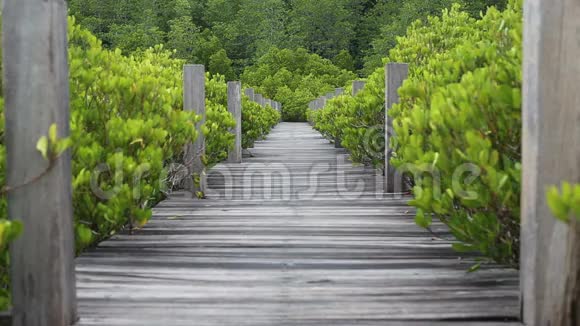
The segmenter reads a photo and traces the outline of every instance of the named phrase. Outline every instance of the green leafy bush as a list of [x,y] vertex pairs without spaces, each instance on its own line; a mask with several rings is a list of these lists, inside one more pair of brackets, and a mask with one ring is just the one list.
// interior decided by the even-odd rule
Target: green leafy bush
[[336,88],[355,78],[354,73],[337,67],[330,61],[315,54],[310,54],[307,50],[300,48],[295,50],[271,48],[269,52],[262,56],[254,66],[246,68],[242,76],[243,84],[256,87],[256,91],[283,104],[282,120],[287,121],[305,121],[308,102],[315,98],[320,91],[332,91]]
[[165,163],[181,161],[182,149],[186,143],[195,139],[197,135],[194,124],[199,118],[192,113],[183,111],[181,73],[183,61],[171,58],[171,54],[159,46],[146,50],[142,54],[126,57],[119,51],[106,50],[101,45],[101,41],[72,21],[69,25],[69,48],[71,105],[71,137],[73,141],[73,199],[78,250],[109,236],[124,226],[134,227],[144,224],[151,216],[150,207],[162,198],[165,184],[159,180],[165,180]]
[[[429,227],[433,215],[446,223],[459,242],[454,247],[459,250],[479,251],[497,262],[518,265],[521,122],[521,62],[522,6],[520,0],[514,0],[503,13],[491,7],[481,20],[475,20],[455,6],[449,11],[445,10],[441,18],[431,17],[426,23],[416,22],[409,29],[406,36],[398,39],[398,43],[389,55],[387,62],[405,62],[410,64],[410,76],[399,91],[401,102],[390,111],[395,133],[390,146],[394,150],[392,163],[397,167],[419,177],[413,180],[414,199],[409,203],[418,208],[416,220],[420,226]],[[379,69],[370,76],[366,88],[355,97],[348,99],[338,98],[330,102],[326,109],[310,114],[317,127],[330,136],[342,138],[342,145],[352,153],[353,160],[380,166],[384,159],[384,140],[381,146],[381,139],[384,135],[384,69]],[[478,173],[478,178],[469,179],[467,171]],[[426,176],[424,171],[437,173]]]
[[270,106],[263,107],[260,105],[252,101],[247,97],[243,95],[242,108],[242,147],[245,149],[253,147],[255,141],[265,137],[280,120],[281,116],[279,112]]

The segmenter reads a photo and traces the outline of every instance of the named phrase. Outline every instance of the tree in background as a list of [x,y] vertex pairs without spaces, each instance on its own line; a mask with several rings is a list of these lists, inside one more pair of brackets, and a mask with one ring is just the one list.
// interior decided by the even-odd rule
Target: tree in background
[[271,48],[268,53],[261,57],[255,65],[247,68],[242,75],[243,84],[255,87],[258,92],[283,104],[283,119],[287,121],[304,121],[308,102],[317,97],[320,92],[331,91],[337,87],[341,87],[356,77],[355,73],[339,68],[329,60],[323,58],[318,55],[309,53],[306,49],[300,48],[295,50]]
[[[167,48],[176,50],[175,56],[191,62],[209,65],[211,60],[213,72],[226,72],[232,69],[234,75],[239,76],[250,66],[254,65],[273,47],[292,50],[303,48],[324,58],[329,59],[341,68],[357,72],[362,76],[366,76],[383,64],[382,60],[396,44],[396,38],[403,35],[414,20],[425,20],[428,15],[440,15],[443,8],[447,8],[454,2],[459,2],[472,17],[479,18],[489,5],[494,5],[504,9],[507,0],[262,0],[69,0],[71,14],[77,17],[77,21],[101,39],[106,48],[119,48],[127,53],[163,42]],[[219,63],[227,65],[217,67]]]
[[329,59],[335,57],[343,49],[347,48],[354,35],[353,25],[349,18],[350,13],[346,8],[347,0],[321,0],[317,1],[305,0],[291,0],[290,2],[292,7],[288,24],[289,36],[293,45],[297,47],[303,47],[316,54]]

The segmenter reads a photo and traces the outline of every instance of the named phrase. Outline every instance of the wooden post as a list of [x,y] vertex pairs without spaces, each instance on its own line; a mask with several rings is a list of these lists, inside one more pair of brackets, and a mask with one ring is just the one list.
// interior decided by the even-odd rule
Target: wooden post
[[523,320],[526,325],[534,326],[553,325],[580,325],[580,227],[577,221],[570,226],[556,220],[549,210],[546,200],[546,188],[563,182],[580,183],[580,98],[578,90],[580,77],[580,2],[567,0],[544,1],[540,0],[526,0],[524,14],[524,61],[523,114],[523,173],[521,223],[521,277]]
[[231,131],[235,136],[234,148],[229,150],[228,157],[228,162],[233,163],[242,163],[242,113],[241,82],[237,81],[229,82],[227,85],[228,89],[228,110],[233,116],[236,123],[236,127]]
[[11,219],[20,220],[24,225],[23,234],[11,245],[11,270],[13,302],[12,326],[70,326],[76,321],[76,298],[74,264],[74,246],[71,171],[71,154],[68,150],[50,163],[36,149],[37,141],[43,136],[47,136],[51,125],[56,124],[59,138],[69,137],[69,91],[67,45],[67,9],[65,0],[6,0],[3,9],[3,81],[5,101],[7,167],[7,186],[13,188],[8,193],[8,214]]
[[265,103],[264,100],[263,96],[260,94],[255,94],[255,102],[262,106],[262,107],[266,106],[263,104]]
[[202,117],[201,121],[195,126],[198,131],[198,137],[192,144],[187,146],[185,158],[185,162],[191,176],[186,182],[186,186],[194,198],[198,198],[200,194],[205,192],[206,186],[206,173],[202,158],[205,154],[205,136],[202,131],[201,127],[205,122],[206,117],[205,106],[205,69],[203,65],[195,64],[197,65],[184,65],[184,83],[183,87],[184,105],[184,110],[189,111],[193,111]]
[[322,109],[326,106],[326,102],[327,100],[325,96],[322,96],[318,98],[317,103],[318,101],[317,109]]
[[309,109],[311,110],[315,110],[316,108],[316,101],[314,100],[312,101],[310,101],[308,105]]
[[367,82],[361,81],[354,81],[352,84],[352,96],[355,96],[365,87],[366,83]]
[[255,96],[254,92],[255,93],[253,88],[246,88],[244,92],[247,97],[252,101],[254,101]]
[[384,174],[385,172],[384,189],[385,193],[395,193],[395,180],[396,170],[390,163],[390,159],[392,155],[392,151],[389,147],[389,139],[393,133],[392,121],[388,115],[388,110],[395,104],[399,102],[398,90],[402,85],[404,81],[408,76],[408,65],[403,63],[387,63],[385,70],[385,102],[386,106],[385,115],[385,165]]
[[335,91],[334,96],[335,94],[335,97],[342,95],[344,92],[344,88],[336,88]]

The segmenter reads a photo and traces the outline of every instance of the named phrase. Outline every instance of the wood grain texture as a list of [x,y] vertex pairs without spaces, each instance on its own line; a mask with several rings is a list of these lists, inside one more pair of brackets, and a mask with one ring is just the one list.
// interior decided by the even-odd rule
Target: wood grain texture
[[236,125],[233,129],[232,132],[235,138],[234,143],[234,147],[229,150],[228,155],[228,163],[241,163],[242,159],[242,103],[241,86],[241,82],[237,81],[227,82],[228,106],[228,110],[232,115],[235,121]]
[[478,273],[466,273],[477,257],[473,255],[460,256],[451,249],[452,240],[448,230],[440,223],[434,223],[433,230],[438,238],[414,225],[412,209],[406,205],[408,199],[391,196],[382,192],[382,176],[377,177],[373,169],[352,165],[344,149],[336,149],[306,123],[280,123],[264,141],[257,142],[251,157],[245,158],[242,164],[219,164],[208,175],[208,200],[194,201],[177,192],[154,208],[153,221],[133,235],[120,234],[79,258],[77,264],[81,325],[193,325],[200,326],[381,325],[465,325],[469,326],[514,325],[519,313],[518,272],[493,265],[484,266]]
[[254,88],[248,88],[244,90],[244,94],[252,101],[254,101],[255,93],[255,92]]
[[353,81],[352,86],[352,96],[355,96],[365,87],[366,83],[365,81]]
[[254,96],[255,102],[259,104],[260,106],[264,107],[265,105],[265,100],[262,94],[255,94]]
[[580,94],[578,88],[580,78],[580,2],[572,0],[562,0],[546,2],[538,0],[525,1],[523,120],[523,175],[522,198],[521,267],[524,321],[529,325],[580,325],[580,226],[560,224],[551,214],[546,201],[546,188],[564,181],[580,184]]
[[7,166],[7,186],[14,189],[8,192],[8,214],[11,219],[20,220],[24,226],[23,234],[11,245],[11,269],[13,300],[13,326],[68,326],[74,321],[76,312],[73,229],[70,151],[66,151],[50,164],[36,148],[37,141],[43,136],[47,136],[51,125],[56,123],[59,138],[67,137],[69,133],[69,90],[67,54],[67,8],[64,0],[7,0],[4,4],[2,16],[3,29],[3,81],[5,101]]
[[389,145],[390,143],[390,137],[392,137],[394,133],[392,122],[392,120],[388,115],[389,109],[399,102],[399,96],[398,91],[408,76],[409,71],[408,64],[402,63],[388,63],[385,68],[385,106],[386,104],[385,113],[385,172],[385,187],[384,191],[387,193],[394,193],[403,189],[402,179],[397,173],[396,169],[389,163],[392,156],[392,151]]
[[193,143],[187,146],[186,152],[184,160],[191,176],[199,177],[199,183],[195,183],[192,178],[186,178],[186,187],[190,192],[193,198],[197,197],[196,192],[205,192],[206,186],[206,173],[202,158],[205,154],[205,136],[202,131],[201,126],[206,122],[205,93],[205,66],[197,64],[193,65],[184,65],[183,84],[183,94],[184,110],[189,111],[193,111],[197,115],[201,116],[201,120],[195,125],[198,132],[197,137]]

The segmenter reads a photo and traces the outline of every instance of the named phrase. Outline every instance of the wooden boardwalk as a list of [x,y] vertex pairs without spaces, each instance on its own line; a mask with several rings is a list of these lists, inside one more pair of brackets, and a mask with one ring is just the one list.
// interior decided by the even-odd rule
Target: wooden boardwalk
[[[210,187],[207,200],[198,201],[176,194],[158,206],[150,223],[134,235],[118,235],[77,259],[77,273],[80,325],[189,326],[370,325],[516,325],[515,319],[519,316],[518,272],[490,265],[471,275],[465,271],[474,262],[472,257],[460,257],[450,247],[451,241],[438,239],[414,225],[412,209],[405,205],[405,199],[387,198],[380,193],[382,186],[373,169],[351,166],[344,150],[335,148],[305,123],[281,123],[266,140],[257,143],[252,156],[240,164],[222,164],[213,169],[208,178]],[[439,239],[451,238],[442,225],[436,223],[433,228]]]

